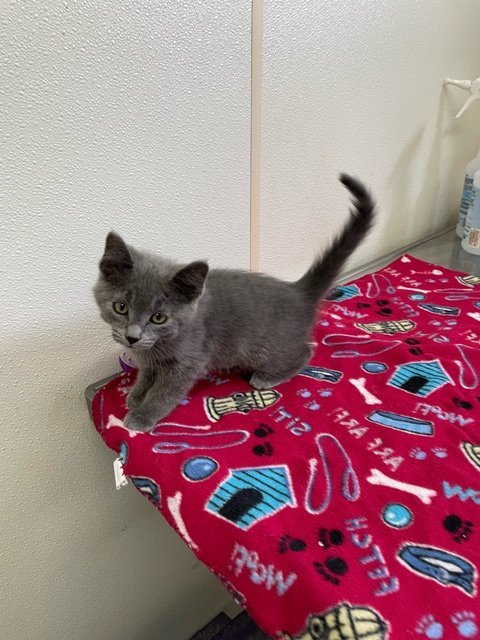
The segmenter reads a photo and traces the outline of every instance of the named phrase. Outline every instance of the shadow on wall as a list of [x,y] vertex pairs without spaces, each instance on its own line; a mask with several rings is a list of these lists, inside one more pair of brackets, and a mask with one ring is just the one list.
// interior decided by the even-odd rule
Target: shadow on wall
[[424,134],[425,135],[426,125],[420,127],[414,132],[409,141],[404,147],[388,181],[388,186],[392,191],[392,203],[391,207],[393,215],[389,217],[388,226],[388,234],[403,241],[398,241],[399,246],[404,243],[411,225],[415,225],[415,218],[417,214],[417,210],[418,202],[415,204],[410,196],[412,188],[410,185],[415,164],[414,160],[419,153]]
[[[90,421],[83,391],[90,383],[118,370],[115,346],[106,327],[94,328],[93,318],[90,324],[50,325],[46,330],[10,335],[7,343],[2,346],[4,416],[2,434],[2,481],[0,499],[5,530],[2,540],[2,571],[4,576],[15,575],[21,578],[24,615],[28,616],[39,638],[68,637],[75,640],[85,637],[121,640],[150,640],[155,637],[189,637],[196,629],[190,627],[206,621],[231,599],[221,585],[193,555],[144,498],[130,486],[120,492],[115,491],[112,464],[115,454],[106,447]],[[14,625],[20,614],[17,591],[8,589],[1,593],[5,626]],[[184,615],[190,608],[192,616]]]
[[[405,242],[407,229],[414,227],[418,228],[418,239],[433,233],[439,229],[439,221],[450,208],[452,216],[449,222],[450,226],[454,226],[463,186],[463,177],[465,165],[477,151],[472,134],[479,114],[466,114],[460,122],[454,118],[458,106],[444,87],[440,94],[436,120],[433,126],[425,124],[415,131],[401,153],[388,181],[388,187],[392,193],[391,208],[392,214],[388,223],[388,234]],[[432,133],[432,137],[426,163],[419,164],[422,155],[421,148],[429,143],[425,138],[429,129]],[[465,158],[465,149],[470,146],[473,151]],[[417,177],[421,172],[421,182]]]
[[424,140],[428,128],[426,124],[418,128],[413,134],[401,153],[388,182],[389,186],[392,190],[392,215],[389,222],[389,233],[405,242],[407,228],[419,226],[418,216],[421,215],[423,220],[428,221],[428,225],[423,227],[419,233],[419,237],[430,234],[438,229],[438,219],[442,218],[446,203],[441,203],[440,192],[444,177],[440,171],[442,164],[446,164],[446,176],[452,176],[458,174],[458,162],[452,153],[446,163],[443,157],[444,147],[446,143],[444,126],[446,117],[452,118],[451,109],[446,109],[447,103],[446,92],[442,88],[439,101],[436,121],[433,127],[433,135],[426,161],[422,168],[422,176],[420,188],[416,197],[412,195],[415,191],[415,183],[419,183],[415,173],[419,168],[419,159],[422,145],[427,143]]

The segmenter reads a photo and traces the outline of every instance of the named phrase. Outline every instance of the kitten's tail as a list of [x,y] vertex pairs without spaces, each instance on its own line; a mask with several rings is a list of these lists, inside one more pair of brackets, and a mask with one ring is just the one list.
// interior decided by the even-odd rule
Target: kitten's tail
[[323,297],[329,291],[348,258],[351,254],[365,238],[372,226],[375,214],[375,204],[369,193],[363,184],[349,175],[341,174],[339,179],[352,195],[354,208],[350,210],[350,219],[340,234],[334,241],[323,256],[319,256],[301,279],[295,283],[296,287],[304,291],[312,300],[317,301]]

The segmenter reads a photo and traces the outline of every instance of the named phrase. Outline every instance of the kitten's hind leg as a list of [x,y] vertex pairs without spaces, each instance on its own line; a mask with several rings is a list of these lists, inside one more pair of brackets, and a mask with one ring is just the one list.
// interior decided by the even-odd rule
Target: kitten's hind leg
[[252,375],[249,382],[255,388],[259,390],[270,389],[282,383],[287,381],[296,375],[306,366],[312,355],[312,345],[303,345],[299,352],[293,355],[285,356],[285,362],[279,363],[280,362],[269,363],[260,370],[255,370]]
[[280,384],[288,380],[291,376],[285,378],[281,378],[275,379],[273,377],[269,378],[272,374],[265,373],[261,372],[255,372],[251,377],[249,381],[250,385],[256,389],[261,390],[271,389]]

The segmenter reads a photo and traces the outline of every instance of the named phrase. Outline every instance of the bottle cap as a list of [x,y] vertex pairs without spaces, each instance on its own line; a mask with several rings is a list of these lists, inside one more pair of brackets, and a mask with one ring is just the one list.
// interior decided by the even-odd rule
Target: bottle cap
[[476,188],[480,188],[480,169],[475,172],[473,180],[473,186]]
[[455,117],[458,118],[470,107],[472,103],[479,99],[480,99],[480,77],[472,81],[470,80],[460,80],[448,78],[444,80],[444,85],[450,84],[461,88],[470,92],[470,95],[461,109],[456,115]]

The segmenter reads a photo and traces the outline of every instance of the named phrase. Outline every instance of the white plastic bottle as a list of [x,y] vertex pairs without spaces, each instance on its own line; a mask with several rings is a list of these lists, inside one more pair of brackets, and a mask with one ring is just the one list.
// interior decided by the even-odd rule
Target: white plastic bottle
[[459,210],[457,226],[456,227],[456,233],[460,238],[464,238],[466,218],[470,202],[472,192],[473,178],[476,171],[480,169],[480,150],[478,155],[467,164],[465,174],[462,196]]
[[476,255],[480,255],[480,170],[477,170],[474,175],[471,196],[465,224],[465,233],[461,244],[463,249],[467,252]]

